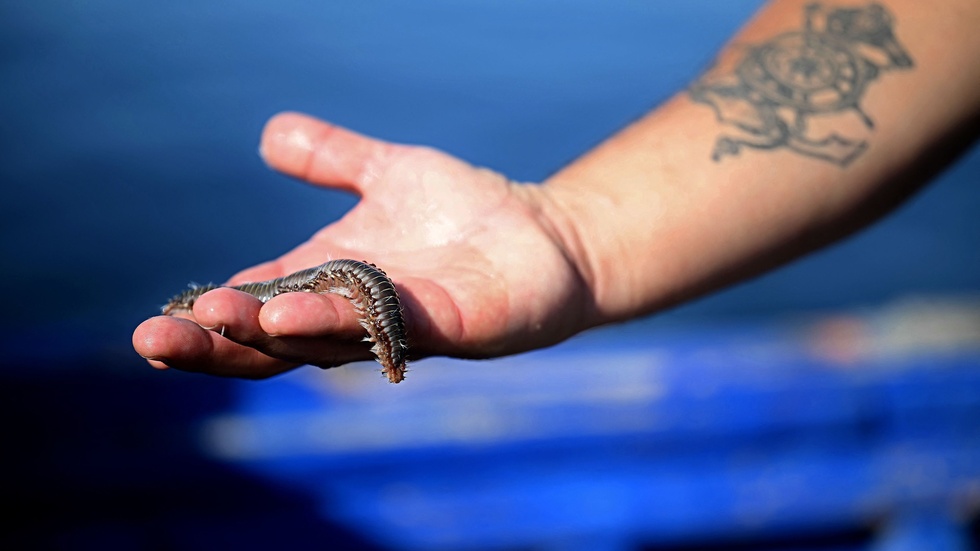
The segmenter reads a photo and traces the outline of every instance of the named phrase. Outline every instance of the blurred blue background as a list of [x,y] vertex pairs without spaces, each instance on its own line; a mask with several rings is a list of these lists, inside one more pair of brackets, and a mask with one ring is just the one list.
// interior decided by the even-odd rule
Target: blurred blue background
[[310,188],[268,171],[255,153],[265,119],[281,110],[301,110],[383,139],[430,145],[522,181],[539,181],[687,84],[761,2],[513,1],[326,2],[47,0],[0,3],[0,127],[3,143],[0,249],[6,298],[0,378],[5,431],[4,498],[18,510],[0,544],[72,549],[307,548],[451,549],[608,548],[896,549],[925,537],[922,549],[965,549],[980,492],[979,256],[980,152],[975,148],[900,211],[861,235],[763,278],[646,321],[590,333],[547,351],[491,362],[421,361],[403,386],[387,387],[369,364],[322,372],[307,369],[261,384],[151,371],[130,349],[130,331],[189,281],[214,281],[291,248],[354,204],[350,196]]

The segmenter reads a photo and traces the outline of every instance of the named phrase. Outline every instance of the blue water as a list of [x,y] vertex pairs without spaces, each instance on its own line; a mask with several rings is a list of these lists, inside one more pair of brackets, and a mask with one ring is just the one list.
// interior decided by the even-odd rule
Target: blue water
[[[789,475],[831,464],[803,486],[791,480],[803,503],[833,509],[807,492],[840,499],[835,485],[875,478],[861,457],[848,455],[850,440],[825,442],[826,434],[797,434],[802,451],[750,435],[718,441],[710,427],[756,422],[760,433],[784,430],[794,411],[833,416],[853,406],[859,430],[892,430],[875,415],[897,411],[895,434],[917,427],[947,445],[930,421],[968,433],[961,443],[975,458],[976,356],[917,375],[928,383],[877,374],[873,388],[861,371],[830,372],[833,385],[793,362],[770,358],[761,371],[729,361],[739,353],[716,349],[725,338],[757,344],[758,337],[705,331],[701,322],[751,318],[764,320],[799,311],[873,306],[909,295],[959,295],[980,290],[980,150],[975,150],[898,212],[862,235],[762,278],[663,315],[660,324],[681,326],[632,351],[589,336],[568,348],[503,360],[495,370],[436,360],[416,368],[414,386],[390,387],[369,371],[297,372],[266,385],[150,370],[129,348],[131,329],[189,281],[212,281],[289,249],[354,205],[351,197],[306,186],[266,170],[256,152],[262,123],[279,110],[301,110],[384,139],[434,146],[522,181],[539,181],[684,86],[761,2],[744,0],[671,2],[616,0],[218,1],[45,0],[0,3],[0,134],[2,141],[0,224],[0,283],[5,291],[0,363],[0,417],[8,420],[0,479],[19,514],[10,524],[56,548],[138,549],[301,548],[313,541],[364,549],[363,534],[395,538],[388,526],[447,535],[442,516],[408,525],[402,508],[388,525],[378,519],[396,503],[431,503],[428,497],[457,496],[464,505],[481,496],[533,496],[601,520],[614,513],[648,527],[651,520],[567,498],[613,488],[683,500],[690,484],[705,498],[662,509],[664,526],[685,526],[696,534],[727,505],[723,482],[757,491],[774,455]],[[518,427],[544,421],[574,433],[569,418],[629,424],[643,416],[619,413],[623,395],[662,413],[647,418],[657,429],[638,440],[552,440],[465,449],[499,477],[450,482],[463,463],[439,444],[417,457],[406,478],[391,468],[380,479],[369,449],[316,457],[321,477],[292,487],[281,479],[308,475],[287,465],[270,474],[216,456],[199,436],[227,416],[258,416],[276,404],[336,414],[343,419],[302,437],[324,449],[323,434],[410,436],[414,446],[436,441],[428,425],[459,430],[448,410],[469,423],[523,412],[507,402],[524,396],[551,408],[519,420]],[[773,345],[765,339],[742,360],[749,365]],[[389,421],[388,400],[415,412]],[[517,520],[527,530],[545,516],[539,509]],[[740,471],[703,466],[726,463],[730,443]],[[481,530],[494,530],[482,510],[469,518]],[[596,404],[583,399],[611,384],[614,391]],[[567,355],[583,365],[569,371]],[[288,430],[273,442],[290,444]],[[842,472],[840,457],[855,463]]]
[[[280,254],[353,205],[351,197],[312,189],[267,171],[256,154],[258,134],[268,116],[285,109],[305,111],[384,139],[432,145],[520,180],[540,180],[684,85],[759,2],[601,2],[597,0],[527,2],[427,2],[189,1],[133,3],[120,0],[76,1],[4,3],[0,36],[4,158],[0,171],[6,195],[0,211],[6,318],[15,326],[60,320],[75,324],[97,323],[124,333],[186,282],[218,280],[243,267]],[[976,152],[888,221],[852,241],[755,282],[681,310],[673,316],[768,315],[788,310],[875,304],[903,294],[975,292],[980,286],[980,258],[974,247],[980,232],[980,159]]]

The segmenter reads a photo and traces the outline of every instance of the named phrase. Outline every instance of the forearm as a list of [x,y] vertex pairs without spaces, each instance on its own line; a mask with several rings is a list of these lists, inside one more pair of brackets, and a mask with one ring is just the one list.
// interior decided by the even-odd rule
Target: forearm
[[980,110],[980,68],[975,60],[980,50],[978,3],[968,0],[931,4],[911,0],[882,3],[883,11],[868,4],[826,3],[808,11],[806,1],[782,0],[764,8],[693,86],[549,179],[544,186],[548,219],[595,295],[598,324],[656,311],[764,271],[841,238],[887,212],[924,183],[971,140]]

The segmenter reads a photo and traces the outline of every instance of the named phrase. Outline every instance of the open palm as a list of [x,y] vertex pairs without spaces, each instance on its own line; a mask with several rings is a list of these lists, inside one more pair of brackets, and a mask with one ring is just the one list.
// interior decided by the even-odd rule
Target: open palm
[[[409,329],[410,354],[414,357],[439,354],[463,357],[488,357],[517,352],[557,342],[587,326],[592,313],[592,297],[553,224],[557,210],[539,186],[515,184],[496,173],[472,166],[433,149],[397,145],[374,140],[302,115],[284,113],[270,120],[263,134],[262,151],[270,166],[317,185],[347,190],[360,195],[360,202],[349,213],[279,259],[245,270],[231,279],[231,284],[275,278],[337,258],[349,258],[376,263],[394,280],[402,300]],[[194,321],[162,316],[145,321],[134,333],[134,348],[156,366],[244,377],[265,377],[304,363],[326,367],[371,357],[352,308],[339,296],[293,293],[277,296],[264,305],[252,297],[230,289],[220,289],[203,295],[193,307]]]

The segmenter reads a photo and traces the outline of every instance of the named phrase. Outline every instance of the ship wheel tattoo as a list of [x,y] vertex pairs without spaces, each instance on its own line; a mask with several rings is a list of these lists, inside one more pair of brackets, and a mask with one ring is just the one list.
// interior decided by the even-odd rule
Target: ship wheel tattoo
[[780,35],[760,45],[747,47],[745,54],[731,70],[715,66],[689,88],[692,100],[712,107],[719,121],[734,131],[734,135],[722,135],[716,142],[711,159],[719,161],[728,155],[736,156],[745,148],[764,150],[783,148],[844,167],[862,154],[869,145],[864,139],[840,135],[834,132],[821,136],[812,136],[807,123],[813,116],[836,116],[850,112],[855,113],[869,131],[875,127],[872,119],[862,110],[860,102],[868,85],[884,71],[911,68],[914,62],[894,36],[892,15],[877,2],[858,8],[838,8],[826,11],[821,3],[811,3],[805,9],[804,30]]

